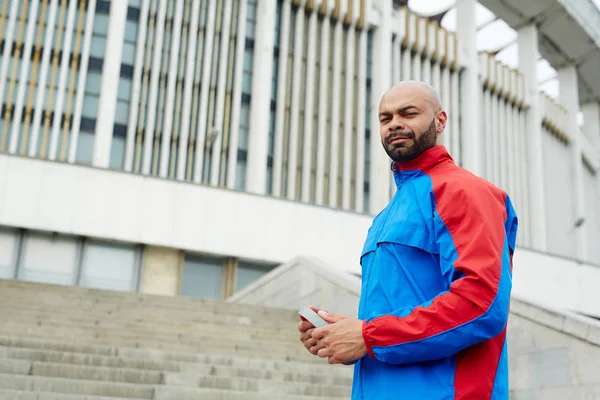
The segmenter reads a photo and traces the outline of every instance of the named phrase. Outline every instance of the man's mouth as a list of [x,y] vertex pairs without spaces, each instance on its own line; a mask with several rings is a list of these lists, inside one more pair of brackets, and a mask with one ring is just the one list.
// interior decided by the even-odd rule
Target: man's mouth
[[406,142],[413,139],[411,137],[403,136],[396,136],[388,140],[388,144],[397,144]]

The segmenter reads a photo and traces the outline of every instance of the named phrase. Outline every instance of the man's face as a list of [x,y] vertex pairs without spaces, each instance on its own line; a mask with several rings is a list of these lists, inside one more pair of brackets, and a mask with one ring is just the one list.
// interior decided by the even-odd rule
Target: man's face
[[382,98],[379,109],[380,133],[383,147],[391,159],[396,162],[402,162],[412,160],[426,150],[436,145],[438,133],[442,130],[445,123],[445,113],[436,109],[428,97],[426,92],[420,88],[407,85],[407,87],[398,87],[391,90]]

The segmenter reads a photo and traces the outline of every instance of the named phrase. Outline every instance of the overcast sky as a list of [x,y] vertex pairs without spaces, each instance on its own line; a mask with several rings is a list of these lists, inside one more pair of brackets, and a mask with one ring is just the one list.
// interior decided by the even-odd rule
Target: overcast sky
[[[496,18],[494,14],[481,4],[477,3],[476,16],[477,24],[480,28],[477,37],[477,46],[479,50],[495,51],[502,49],[498,54],[497,58],[504,63],[514,68],[518,67],[518,47],[516,41],[517,33],[503,21]],[[538,63],[538,78],[539,88],[556,99],[559,93],[559,87],[555,69],[543,58]],[[409,0],[409,8],[421,15],[433,15],[441,12],[455,5],[455,0]],[[442,19],[442,27],[455,32],[456,26],[456,12],[454,8]],[[600,9],[600,0],[592,0],[595,5]]]

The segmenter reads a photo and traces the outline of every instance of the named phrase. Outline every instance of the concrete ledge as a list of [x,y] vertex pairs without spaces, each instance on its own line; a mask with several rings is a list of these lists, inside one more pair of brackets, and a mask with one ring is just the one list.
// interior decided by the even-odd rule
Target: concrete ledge
[[511,303],[511,313],[519,316],[541,325],[563,333],[600,347],[600,321],[567,311],[536,303],[513,297]]

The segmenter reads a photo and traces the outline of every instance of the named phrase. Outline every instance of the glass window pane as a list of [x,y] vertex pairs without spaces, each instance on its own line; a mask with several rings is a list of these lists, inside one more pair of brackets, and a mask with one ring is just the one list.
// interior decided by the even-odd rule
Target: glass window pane
[[88,72],[86,79],[86,84],[85,91],[86,93],[99,95],[100,94],[101,82],[101,74],[98,72]]
[[125,151],[125,138],[118,136],[113,136],[111,147],[110,160],[109,168],[122,169],[123,167]]
[[125,42],[123,45],[122,63],[125,64],[129,65],[133,65],[134,63],[136,48],[134,44]]
[[89,242],[85,247],[83,260],[81,280],[81,286],[94,288],[127,291],[135,291],[137,286],[137,263],[136,250],[135,246],[98,242]]
[[95,119],[97,115],[99,103],[99,98],[94,95],[90,95],[86,94],[84,97],[82,111],[82,115],[84,118]]
[[28,233],[25,238],[23,252],[23,263],[22,268],[19,272],[19,278],[25,280],[50,283],[71,285],[75,284],[76,275],[75,277],[78,242],[72,238],[67,238],[53,235],[34,233]]
[[126,41],[135,42],[137,37],[137,31],[138,25],[137,21],[126,20],[125,31],[125,39]]
[[237,160],[237,164],[236,179],[235,189],[239,191],[244,191],[245,189],[246,175],[246,169],[247,161]]
[[16,258],[18,240],[18,236],[15,231],[7,230],[0,230],[0,278],[5,279],[10,279],[14,278],[14,273]]
[[118,99],[121,100],[129,101],[130,100],[131,92],[131,87],[132,81],[130,78],[120,77],[119,81],[118,92]]
[[181,284],[181,294],[185,296],[204,298],[220,299],[222,291],[223,259],[214,259],[202,257],[192,257],[186,256],[184,263],[182,283]]
[[95,35],[93,35],[91,41],[90,56],[98,58],[104,58],[105,53],[106,41],[106,37],[99,36]]
[[239,262],[238,267],[236,279],[236,292],[241,290],[256,280],[268,273],[271,269],[270,267],[262,265],[244,262]]
[[115,123],[120,124],[127,125],[128,121],[129,109],[129,102],[117,101],[115,116]]
[[93,33],[102,35],[106,35],[108,31],[108,24],[109,18],[108,14],[96,13],[94,20],[93,31]]
[[77,144],[76,161],[78,163],[87,164],[91,164],[93,156],[94,140],[94,134],[90,132],[80,131]]

